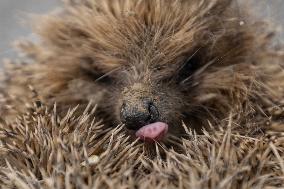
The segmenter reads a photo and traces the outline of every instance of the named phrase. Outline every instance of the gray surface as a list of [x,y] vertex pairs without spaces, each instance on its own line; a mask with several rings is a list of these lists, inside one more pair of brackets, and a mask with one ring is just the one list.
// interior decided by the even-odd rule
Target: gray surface
[[[31,31],[29,27],[23,22],[27,17],[28,13],[42,13],[52,9],[60,4],[58,0],[0,0],[0,59],[7,57],[11,57],[15,56],[10,44],[15,40],[21,37],[26,37],[31,35]],[[284,26],[284,0],[273,0],[269,1],[265,0],[253,0],[256,1],[255,6],[251,7],[253,8],[257,7],[256,12],[276,22],[280,26]],[[284,38],[283,34],[278,36]]]
[[0,0],[0,59],[7,57],[12,57],[16,54],[11,46],[12,42],[21,37],[27,37],[31,36],[31,29],[27,22],[23,22],[28,19],[30,13],[42,13],[46,12],[59,5],[59,0]]

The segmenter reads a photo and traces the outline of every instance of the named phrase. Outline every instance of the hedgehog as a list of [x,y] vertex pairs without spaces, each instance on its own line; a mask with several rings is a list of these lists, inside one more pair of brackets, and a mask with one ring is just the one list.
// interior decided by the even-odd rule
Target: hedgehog
[[19,42],[18,46],[27,58],[18,64],[13,63],[5,68],[1,85],[1,117],[10,123],[18,115],[26,111],[25,104],[36,101],[52,108],[56,102],[58,115],[65,115],[71,107],[77,106],[79,113],[84,111],[90,101],[97,105],[97,117],[101,118],[108,127],[114,127],[122,123],[129,136],[146,141],[163,141],[169,136],[183,136],[186,129],[192,129],[198,133],[204,130],[219,129],[214,125],[219,125],[231,117],[235,125],[242,125],[238,132],[256,132],[262,130],[260,121],[272,120],[271,107],[281,107],[283,100],[284,75],[282,70],[283,64],[283,49],[273,43],[274,30],[265,22],[256,22],[248,12],[239,10],[236,2],[231,0],[214,0],[210,1],[188,0],[177,0],[173,1],[163,0],[69,0],[61,10],[36,19],[33,25],[34,31],[40,38],[36,42],[26,41]]
[[[26,57],[5,63],[0,85],[0,188],[134,188],[233,188],[278,188],[284,186],[283,167],[283,115],[283,46],[275,42],[275,29],[271,24],[257,19],[250,10],[232,0],[102,0],[65,0],[62,9],[37,18],[33,21],[34,30],[39,37],[37,41],[20,41],[17,45]],[[148,144],[150,149],[152,154],[147,153]]]

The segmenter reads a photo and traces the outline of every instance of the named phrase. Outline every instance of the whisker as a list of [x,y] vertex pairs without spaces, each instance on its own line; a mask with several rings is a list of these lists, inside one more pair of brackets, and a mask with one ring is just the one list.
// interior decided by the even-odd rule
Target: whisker
[[229,50],[223,55],[217,58],[218,59],[216,63],[221,63],[221,61],[223,61],[226,56],[230,55],[230,53],[234,50],[238,48],[239,47],[234,47]]
[[[198,53],[201,48],[202,47],[198,48],[189,58],[188,57],[182,66],[176,71],[177,76],[183,68],[184,68],[188,61],[189,61]],[[170,81],[168,82],[170,83],[174,82],[175,78],[176,77],[172,77]]]
[[181,71],[184,67],[188,61],[189,61],[198,53],[201,48],[201,47],[197,49],[185,62],[178,70],[177,73]]
[[106,77],[119,70],[121,68],[119,67],[117,68],[116,68],[106,73],[95,80],[95,82],[97,82],[102,79]]
[[196,75],[198,75],[205,71],[208,67],[214,63],[216,59],[215,59],[211,61],[206,64],[199,69],[193,74],[188,77],[181,82],[181,84],[185,84],[185,82],[186,82],[192,78]]
[[223,55],[219,57],[215,58],[203,66],[199,69],[193,74],[191,75],[187,78],[182,81],[181,84],[185,84],[185,82],[186,82],[196,75],[198,75],[205,71],[206,69],[214,63],[217,64],[215,63],[220,63],[225,59],[223,58],[229,55],[230,55],[231,52],[237,48],[238,47],[233,47],[233,48],[229,50]]

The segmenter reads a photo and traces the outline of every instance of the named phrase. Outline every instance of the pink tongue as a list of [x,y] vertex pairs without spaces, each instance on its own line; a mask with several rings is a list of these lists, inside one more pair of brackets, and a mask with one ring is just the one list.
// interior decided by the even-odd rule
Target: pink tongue
[[165,123],[161,122],[157,122],[155,123],[154,123],[144,126],[141,128],[136,132],[136,136],[142,140],[147,141],[158,141],[162,139],[167,134],[168,130],[168,125]]

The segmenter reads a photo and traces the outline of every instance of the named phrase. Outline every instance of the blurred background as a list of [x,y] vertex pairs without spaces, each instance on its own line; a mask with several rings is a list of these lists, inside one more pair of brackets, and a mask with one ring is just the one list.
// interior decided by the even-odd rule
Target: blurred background
[[0,0],[0,60],[7,57],[11,58],[15,56],[16,54],[11,45],[14,41],[20,38],[27,37],[32,38],[32,35],[30,25],[24,20],[28,20],[30,13],[40,14],[45,13],[57,7],[61,4],[59,0]]
[[[59,0],[0,0],[0,59],[7,57],[13,57],[16,55],[14,51],[11,46],[12,42],[22,37],[32,37],[31,29],[28,24],[25,24],[24,20],[27,20],[29,13],[34,13],[38,14],[41,13],[45,13],[57,7],[61,4]],[[257,13],[261,16],[268,18],[274,21],[278,26],[284,26],[284,0],[270,0],[272,1],[264,0],[254,0],[256,5],[251,8],[255,9]],[[280,39],[284,39],[284,32],[281,32],[278,37]]]

